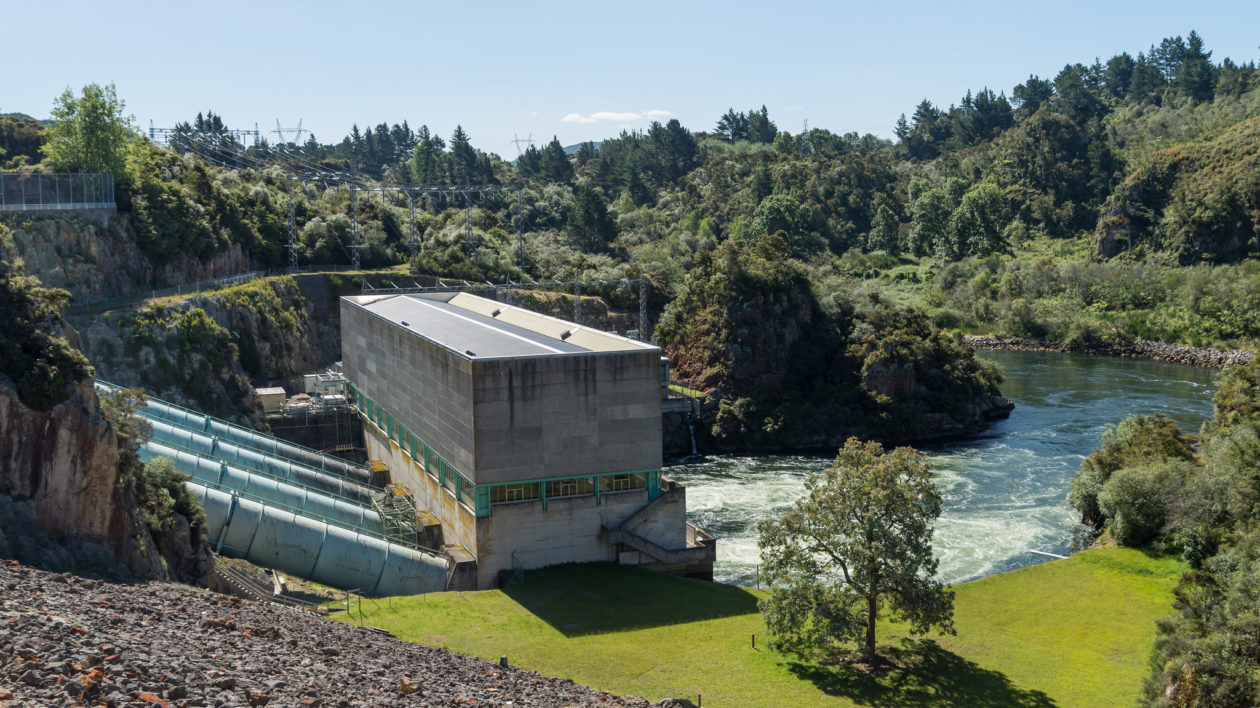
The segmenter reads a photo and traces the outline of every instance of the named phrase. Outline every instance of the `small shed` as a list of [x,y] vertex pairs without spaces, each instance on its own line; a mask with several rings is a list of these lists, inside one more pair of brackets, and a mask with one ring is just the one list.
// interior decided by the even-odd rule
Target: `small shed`
[[270,413],[279,411],[283,409],[286,401],[286,393],[283,387],[256,388],[255,391],[261,402],[264,412]]

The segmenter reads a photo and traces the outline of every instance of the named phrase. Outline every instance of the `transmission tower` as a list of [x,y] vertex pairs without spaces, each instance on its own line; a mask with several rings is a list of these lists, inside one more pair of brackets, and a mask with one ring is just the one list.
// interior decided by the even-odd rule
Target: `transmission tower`
[[473,235],[471,223],[471,196],[469,192],[464,191],[465,203],[465,247],[467,255],[471,258],[473,254]]
[[[282,144],[291,142],[295,144],[301,144],[301,140],[302,134],[310,132],[302,128],[302,119],[300,118],[296,128],[292,129],[283,129],[278,119],[276,121],[276,130],[271,132],[277,135],[277,143]],[[294,136],[293,140],[286,140],[285,136],[291,132]]]
[[804,122],[800,142],[801,154],[805,155],[809,155],[813,153],[813,149],[809,139],[808,119],[805,119]]
[[532,138],[532,133],[525,139],[521,139],[518,135],[514,133],[514,138],[512,142],[515,144],[518,152],[518,157],[524,154],[521,146],[524,145],[532,146],[535,142]]
[[411,261],[415,261],[418,257],[420,246],[416,236],[415,227],[415,201],[414,194],[410,191],[406,191],[409,202],[410,214],[410,227],[408,243]]
[[519,266],[522,274],[524,276],[525,266],[524,226],[523,205],[522,192],[518,190],[516,195],[517,209],[518,250],[518,256]]

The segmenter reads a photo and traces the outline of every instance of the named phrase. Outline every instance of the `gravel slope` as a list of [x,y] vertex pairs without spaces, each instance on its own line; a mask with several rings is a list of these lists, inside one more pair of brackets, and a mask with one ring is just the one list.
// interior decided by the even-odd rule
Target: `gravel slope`
[[[120,584],[37,570],[6,560],[0,568],[0,705],[109,705],[214,706],[541,705],[649,706],[642,698],[616,696],[526,670],[507,668],[437,649],[421,646],[282,606],[245,601],[172,583]],[[690,705],[670,700],[657,705]]]

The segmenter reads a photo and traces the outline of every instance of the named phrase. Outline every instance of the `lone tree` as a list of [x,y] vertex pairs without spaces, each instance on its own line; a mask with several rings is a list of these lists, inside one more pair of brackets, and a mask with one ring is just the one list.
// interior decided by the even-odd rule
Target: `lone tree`
[[761,578],[773,590],[759,605],[778,647],[805,657],[832,651],[837,643],[864,640],[863,653],[869,661],[875,658],[875,622],[883,606],[894,618],[908,623],[913,634],[925,634],[933,628],[953,635],[953,593],[935,579],[938,563],[932,552],[933,521],[941,514],[941,496],[931,480],[926,460],[913,449],[904,446],[886,453],[880,444],[849,438],[833,465],[821,475],[814,475],[806,482],[807,495],[782,517],[760,521]]
[[124,113],[125,103],[118,98],[113,83],[103,86],[92,83],[82,88],[82,96],[78,98],[68,89],[57,98],[51,111],[52,122],[45,128],[46,143],[40,148],[54,169],[75,172],[111,172],[119,182],[127,183],[130,176],[126,159],[129,140],[134,133],[132,117]]

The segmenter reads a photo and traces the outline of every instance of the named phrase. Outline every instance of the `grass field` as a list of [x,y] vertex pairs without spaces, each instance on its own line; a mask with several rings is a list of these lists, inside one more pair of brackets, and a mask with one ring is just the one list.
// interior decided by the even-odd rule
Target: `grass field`
[[[803,664],[769,650],[756,603],[758,591],[664,576],[633,568],[602,565],[564,566],[526,573],[525,583],[502,591],[451,593],[363,601],[363,621],[409,640],[493,659],[506,654],[513,664],[617,693],[641,695],[653,700],[674,696],[703,700],[707,706],[905,705],[1014,706],[1116,706],[1134,703],[1144,677],[1156,619],[1170,613],[1171,591],[1184,567],[1179,560],[1111,546],[956,587],[956,635],[908,641],[902,628],[888,623],[880,627],[880,652],[895,657],[899,667],[874,676],[843,666]],[[341,620],[360,623],[356,607]],[[750,646],[755,632],[759,648]]]

